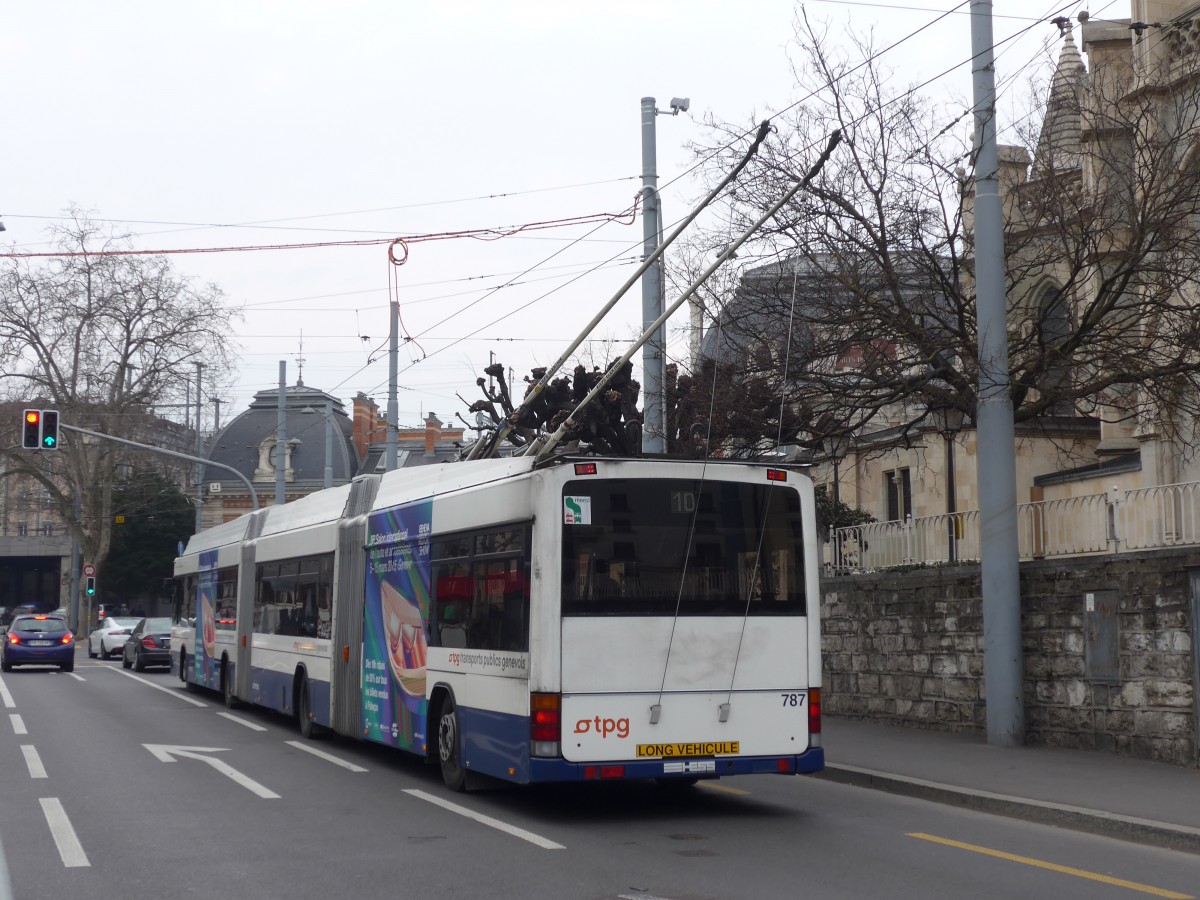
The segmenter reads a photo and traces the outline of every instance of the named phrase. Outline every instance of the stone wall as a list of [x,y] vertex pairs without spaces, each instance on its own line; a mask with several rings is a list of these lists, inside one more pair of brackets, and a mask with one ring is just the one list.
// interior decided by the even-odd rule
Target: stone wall
[[[1200,570],[1200,547],[1186,550],[1022,563],[1021,574],[1026,733],[1027,743],[1107,751],[1191,766],[1200,765],[1194,686],[1194,634],[1189,570]],[[920,727],[981,733],[986,731],[980,574],[978,565],[826,578],[821,582],[824,664],[823,709],[829,715],[879,720]],[[1084,613],[1090,592],[1115,592],[1115,658],[1110,677],[1089,677],[1089,657],[1096,673],[1095,619]]]

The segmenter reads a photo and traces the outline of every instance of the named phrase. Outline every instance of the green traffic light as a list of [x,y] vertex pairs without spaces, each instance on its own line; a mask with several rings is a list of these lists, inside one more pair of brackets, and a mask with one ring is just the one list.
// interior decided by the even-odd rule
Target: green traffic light
[[43,437],[42,442],[43,446],[47,448],[54,448],[56,445],[56,438],[51,435],[47,435]]

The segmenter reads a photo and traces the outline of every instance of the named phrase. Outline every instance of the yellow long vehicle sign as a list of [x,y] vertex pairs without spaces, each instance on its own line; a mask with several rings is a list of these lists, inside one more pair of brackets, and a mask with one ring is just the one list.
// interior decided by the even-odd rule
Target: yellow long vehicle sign
[[642,744],[636,745],[636,754],[638,758],[699,757],[727,755],[737,755],[740,751],[740,742],[736,741],[718,742],[675,743],[665,744]]

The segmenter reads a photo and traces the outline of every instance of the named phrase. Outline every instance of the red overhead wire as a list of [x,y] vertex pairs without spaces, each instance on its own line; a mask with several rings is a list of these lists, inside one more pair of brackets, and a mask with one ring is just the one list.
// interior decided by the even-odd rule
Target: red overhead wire
[[616,213],[597,213],[561,219],[542,221],[507,227],[466,230],[371,239],[319,242],[157,250],[109,250],[53,252],[12,252],[0,253],[0,258],[57,258],[185,254],[307,249],[334,247],[393,245],[463,238],[483,240],[495,240],[525,232],[572,226],[610,222],[627,225],[634,224],[640,198],[630,208]]

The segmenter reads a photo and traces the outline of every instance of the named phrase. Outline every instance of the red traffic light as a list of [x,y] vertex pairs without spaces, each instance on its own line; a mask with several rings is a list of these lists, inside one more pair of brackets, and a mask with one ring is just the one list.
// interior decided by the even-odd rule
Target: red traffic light
[[26,449],[40,449],[42,414],[40,410],[26,409],[23,415],[23,435],[22,446]]

